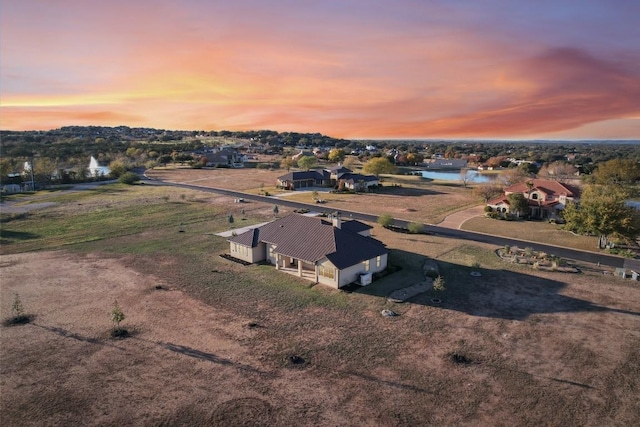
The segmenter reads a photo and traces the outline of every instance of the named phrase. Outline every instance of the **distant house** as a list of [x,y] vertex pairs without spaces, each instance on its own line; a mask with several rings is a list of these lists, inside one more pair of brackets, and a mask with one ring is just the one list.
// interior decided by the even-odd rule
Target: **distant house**
[[467,160],[463,159],[437,159],[429,163],[426,164],[426,169],[433,170],[459,170],[463,169],[467,167]]
[[532,179],[525,182],[516,184],[509,187],[504,190],[504,195],[488,202],[487,205],[499,212],[509,212],[509,206],[508,195],[516,193],[521,193],[527,199],[529,207],[529,217],[541,219],[556,219],[569,201],[578,202],[580,195],[580,190],[573,186],[567,184],[563,184],[556,181],[540,179]]
[[204,153],[204,157],[206,158],[206,167],[244,167],[244,157],[238,151],[234,149],[227,149],[218,150],[211,152]]
[[22,188],[20,184],[10,183],[12,184],[7,184],[2,186],[0,190],[1,193],[8,194],[13,194],[18,193],[22,191]]
[[370,237],[370,226],[358,221],[342,221],[339,214],[335,215],[329,220],[297,214],[292,214],[233,237],[229,238],[231,256],[251,263],[267,261],[275,266],[276,270],[284,271],[315,282],[338,288],[354,282],[369,283],[373,273],[382,272],[387,266],[388,251],[382,242]]
[[354,173],[349,169],[338,165],[337,167],[307,171],[291,172],[277,178],[277,186],[285,189],[292,190],[311,187],[338,187],[341,181],[346,188],[357,191],[363,191],[370,187],[379,185],[379,179],[372,175],[365,175]]

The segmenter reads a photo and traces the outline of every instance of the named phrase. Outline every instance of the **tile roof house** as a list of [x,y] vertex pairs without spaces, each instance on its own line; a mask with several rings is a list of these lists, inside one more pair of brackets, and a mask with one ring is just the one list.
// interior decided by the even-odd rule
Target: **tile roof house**
[[302,188],[315,187],[326,187],[337,186],[341,180],[345,187],[352,190],[365,190],[370,187],[379,185],[379,179],[372,175],[365,175],[353,173],[350,169],[340,166],[321,170],[315,170],[300,172],[291,172],[277,178],[277,183],[278,187],[291,190]]
[[311,217],[298,214],[292,214],[259,227],[229,238],[231,256],[251,263],[266,261],[274,265],[276,269],[295,274],[300,277],[336,288],[358,281],[371,280],[371,274],[383,271],[387,265],[388,251],[384,244],[370,236],[370,226],[355,220],[342,222],[339,214],[333,216],[330,221],[319,217]]
[[516,193],[521,193],[527,199],[529,207],[529,217],[543,219],[556,219],[569,201],[578,202],[580,195],[580,190],[573,186],[550,180],[538,179],[532,179],[524,182],[515,184],[509,187],[504,190],[504,195],[488,202],[487,205],[495,209],[499,212],[509,212],[509,206],[508,195]]

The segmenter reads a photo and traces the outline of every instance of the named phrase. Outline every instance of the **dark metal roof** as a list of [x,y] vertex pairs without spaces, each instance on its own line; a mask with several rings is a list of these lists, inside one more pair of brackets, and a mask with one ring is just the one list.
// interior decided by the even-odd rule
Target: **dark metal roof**
[[285,175],[276,178],[281,181],[292,181],[312,179],[316,180],[320,180],[324,178],[323,174],[316,170],[312,170],[308,171],[301,171],[291,172]]
[[341,229],[354,233],[358,233],[374,228],[366,224],[356,220],[350,220],[348,221],[343,221],[341,225]]
[[[228,241],[254,247],[260,242],[264,242],[276,245],[275,252],[282,255],[314,263],[326,257],[338,268],[342,269],[358,263],[387,253],[385,246],[378,240],[357,234],[354,229],[364,230],[367,225],[354,221],[349,221],[342,224],[343,228],[338,228],[322,218],[291,214],[263,226],[232,237]],[[360,224],[348,225],[351,222]]]

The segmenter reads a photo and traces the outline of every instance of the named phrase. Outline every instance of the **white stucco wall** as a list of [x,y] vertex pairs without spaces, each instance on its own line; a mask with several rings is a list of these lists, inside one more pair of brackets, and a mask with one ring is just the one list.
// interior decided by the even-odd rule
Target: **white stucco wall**
[[387,253],[380,256],[380,266],[378,267],[376,258],[369,260],[369,270],[367,271],[363,262],[339,271],[339,278],[338,287],[342,287],[348,284],[359,280],[359,276],[362,274],[379,272],[384,270],[387,265],[388,257]]
[[262,242],[257,246],[253,248],[242,245],[234,242],[230,242],[230,255],[234,257],[242,260],[248,262],[253,263],[261,261],[265,259],[265,246]]
[[[330,286],[334,288],[338,288],[338,283],[337,281],[339,272],[337,268],[329,261],[325,259],[318,263],[317,269],[316,273],[318,282],[322,284]],[[329,278],[325,277],[319,274],[320,266],[322,266],[326,269],[332,269],[334,273],[334,278]]]

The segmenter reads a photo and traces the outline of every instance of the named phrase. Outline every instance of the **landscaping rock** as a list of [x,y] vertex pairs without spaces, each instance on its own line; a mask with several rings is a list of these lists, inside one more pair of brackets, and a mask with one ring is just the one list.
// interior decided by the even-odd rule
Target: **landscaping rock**
[[395,317],[399,315],[395,312],[391,310],[387,309],[383,309],[381,312],[381,315],[385,317]]
[[424,281],[412,286],[394,291],[389,294],[388,300],[391,302],[401,303],[413,297],[422,293],[426,292],[432,288],[433,284],[433,280],[429,278],[425,278],[425,281]]

